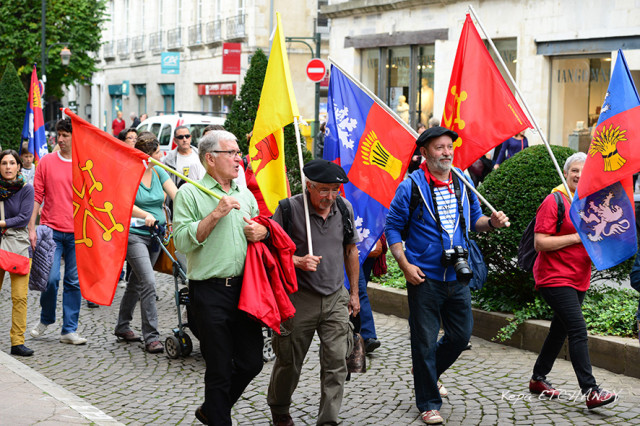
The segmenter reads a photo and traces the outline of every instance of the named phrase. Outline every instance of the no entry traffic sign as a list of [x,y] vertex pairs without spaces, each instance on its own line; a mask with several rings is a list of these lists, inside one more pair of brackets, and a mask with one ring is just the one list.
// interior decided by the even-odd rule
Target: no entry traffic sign
[[312,81],[317,83],[323,80],[326,73],[326,67],[323,61],[319,59],[315,58],[311,59],[307,65],[306,70],[307,77]]

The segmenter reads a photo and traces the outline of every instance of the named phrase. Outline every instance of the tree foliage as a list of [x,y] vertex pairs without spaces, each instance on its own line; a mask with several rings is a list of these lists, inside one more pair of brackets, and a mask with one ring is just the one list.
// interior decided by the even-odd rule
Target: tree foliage
[[[50,47],[46,67],[47,82],[45,89],[47,96],[62,97],[62,86],[84,81],[89,82],[93,72],[97,70],[95,63],[95,53],[100,49],[101,28],[106,16],[106,0],[46,0],[46,47]],[[41,58],[41,0],[6,0],[0,3],[0,70],[10,62],[13,63],[25,87],[28,87],[33,64],[37,62],[39,73],[42,69]],[[72,52],[70,63],[66,67],[61,64],[60,52],[64,45],[54,45],[58,43],[65,43]]]
[[13,149],[18,151],[21,141],[21,135],[26,107],[28,100],[28,95],[19,78],[15,68],[10,61],[6,66],[0,82],[0,118],[0,135],[2,135],[1,144],[3,149]]
[[[248,152],[248,144],[246,136],[253,128],[258,108],[268,62],[268,58],[262,50],[258,49],[252,57],[240,93],[233,102],[224,127],[236,136],[240,148],[244,153]],[[291,124],[284,127],[285,163],[289,182],[292,194],[301,193],[300,174],[294,125]],[[311,153],[303,146],[304,162],[311,160]]]

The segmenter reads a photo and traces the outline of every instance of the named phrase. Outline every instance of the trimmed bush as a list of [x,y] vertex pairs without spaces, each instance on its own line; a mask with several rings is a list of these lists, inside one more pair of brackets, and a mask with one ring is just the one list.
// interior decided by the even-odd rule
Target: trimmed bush
[[20,145],[22,140],[21,136],[26,108],[28,100],[28,94],[19,78],[16,70],[13,64],[9,62],[4,71],[0,84],[0,118],[0,135],[2,135],[0,142],[2,149],[12,149],[19,151]]

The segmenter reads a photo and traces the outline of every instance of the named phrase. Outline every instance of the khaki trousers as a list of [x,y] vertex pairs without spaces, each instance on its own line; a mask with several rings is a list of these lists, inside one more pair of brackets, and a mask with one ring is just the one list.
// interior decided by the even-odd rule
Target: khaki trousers
[[343,397],[344,385],[347,373],[346,358],[350,347],[349,342],[353,337],[349,327],[348,309],[349,293],[343,286],[338,291],[326,297],[308,290],[301,289],[289,296],[296,310],[295,317],[281,324],[282,336],[274,335],[272,343],[277,357],[272,372],[267,397],[267,401],[273,412],[279,414],[289,414],[292,396],[298,384],[304,360],[316,331],[320,339],[321,390],[319,411],[317,425],[336,425]]
[[[12,326],[10,332],[11,347],[24,344],[25,339],[24,334],[26,330],[27,320],[27,296],[28,290],[29,274],[23,276],[18,274],[10,273],[12,306]],[[0,270],[0,291],[1,289],[5,274],[5,270]]]

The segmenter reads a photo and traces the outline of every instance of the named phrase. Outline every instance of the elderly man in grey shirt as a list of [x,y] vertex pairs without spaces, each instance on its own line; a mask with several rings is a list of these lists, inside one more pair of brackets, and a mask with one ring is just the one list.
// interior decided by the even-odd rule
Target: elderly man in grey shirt
[[[281,324],[281,336],[274,336],[273,345],[277,357],[272,372],[267,399],[272,412],[274,426],[289,426],[294,424],[289,411],[293,394],[298,383],[303,362],[316,330],[320,338],[321,388],[320,406],[317,421],[317,425],[334,425],[338,423],[338,414],[341,406],[347,370],[346,362],[347,352],[352,345],[353,336],[349,326],[349,314],[355,316],[359,311],[358,283],[359,265],[356,244],[359,240],[355,227],[351,226],[351,232],[344,232],[343,225],[347,218],[353,225],[354,217],[351,204],[345,198],[338,201],[340,185],[348,182],[347,175],[340,166],[325,160],[313,160],[306,164],[303,170],[307,178],[305,195],[299,194],[287,200],[290,206],[289,214],[281,203],[272,218],[286,229],[297,247],[293,258],[299,287],[299,291],[289,296],[296,309],[295,317]],[[306,231],[303,195],[308,199],[313,256],[308,253],[308,240]],[[344,268],[351,285],[348,292],[344,285]]]

